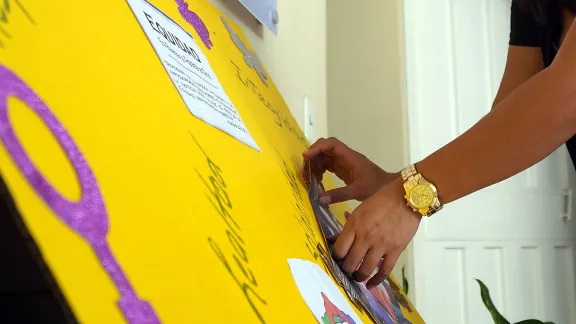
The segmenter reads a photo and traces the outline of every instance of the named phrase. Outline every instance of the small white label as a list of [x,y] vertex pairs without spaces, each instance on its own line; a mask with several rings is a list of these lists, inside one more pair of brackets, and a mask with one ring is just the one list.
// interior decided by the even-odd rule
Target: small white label
[[145,0],[127,0],[137,19],[152,45],[190,112],[195,116],[209,124],[229,134],[238,140],[259,151],[261,151],[249,132],[236,109],[228,97],[212,69],[207,59],[191,35],[157,8]]

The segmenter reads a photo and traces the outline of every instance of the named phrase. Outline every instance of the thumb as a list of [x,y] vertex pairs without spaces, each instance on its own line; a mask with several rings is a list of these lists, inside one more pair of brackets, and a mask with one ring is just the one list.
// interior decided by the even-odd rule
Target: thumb
[[354,199],[355,194],[354,193],[354,189],[349,186],[330,190],[322,194],[319,198],[319,202],[324,205],[332,204],[346,201]]

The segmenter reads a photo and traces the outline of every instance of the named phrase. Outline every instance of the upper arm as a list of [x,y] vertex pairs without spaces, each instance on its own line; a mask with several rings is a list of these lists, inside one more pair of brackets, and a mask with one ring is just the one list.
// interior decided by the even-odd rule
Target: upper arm
[[541,49],[543,37],[543,29],[527,9],[528,2],[521,0],[513,0],[511,5],[510,28],[510,37],[509,46],[505,70],[502,78],[501,83],[492,107],[493,108],[509,94],[515,89],[544,68],[543,57],[542,59]]
[[572,81],[576,75],[576,19],[572,23],[564,39],[556,57],[550,67],[557,71],[559,75],[568,77],[571,79],[570,83],[576,83],[576,80]]
[[540,47],[531,47],[510,45],[508,51],[506,65],[504,73],[495,99],[492,108],[496,107],[498,103],[504,99],[508,94],[539,72],[544,69],[544,65]]

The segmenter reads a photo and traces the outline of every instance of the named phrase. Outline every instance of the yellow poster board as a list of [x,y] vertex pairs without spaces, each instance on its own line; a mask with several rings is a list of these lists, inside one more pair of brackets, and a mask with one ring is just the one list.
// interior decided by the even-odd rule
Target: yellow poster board
[[[313,313],[301,294],[288,265],[288,259],[308,260],[325,269],[317,247],[324,244],[300,176],[303,150],[309,145],[271,79],[250,53],[250,47],[239,26],[203,0],[174,0],[33,1],[0,0],[0,172],[21,218],[31,234],[76,320],[81,323],[315,323]],[[411,323],[423,323],[410,303],[408,308],[401,306],[402,315]],[[372,322],[366,311],[348,301],[362,322]],[[331,211],[341,218],[346,208],[341,205]]]

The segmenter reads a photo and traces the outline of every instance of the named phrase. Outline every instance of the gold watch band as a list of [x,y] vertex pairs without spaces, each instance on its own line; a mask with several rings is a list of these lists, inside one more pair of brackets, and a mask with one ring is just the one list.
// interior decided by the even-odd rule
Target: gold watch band
[[431,216],[435,214],[436,212],[440,211],[443,207],[437,199],[434,204],[429,207],[425,215],[423,216]]
[[401,174],[404,182],[411,181],[416,181],[415,177],[418,175],[414,164],[411,165],[401,171]]

